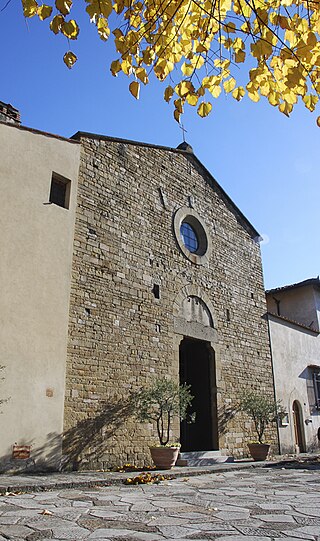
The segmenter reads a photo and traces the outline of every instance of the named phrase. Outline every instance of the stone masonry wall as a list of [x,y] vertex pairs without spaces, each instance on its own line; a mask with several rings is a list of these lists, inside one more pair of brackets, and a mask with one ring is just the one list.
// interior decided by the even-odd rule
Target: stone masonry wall
[[[184,152],[98,138],[83,137],[75,233],[66,382],[65,417],[65,457],[74,468],[109,467],[129,462],[139,464],[150,463],[148,445],[155,435],[154,427],[137,422],[127,405],[130,392],[149,382],[156,375],[164,375],[179,380],[179,356],[177,346],[183,337],[175,334],[173,328],[173,303],[186,285],[198,286],[214,305],[214,318],[218,335],[216,349],[220,447],[237,456],[246,454],[245,440],[255,439],[249,422],[234,412],[237,401],[248,389],[255,388],[273,396],[272,374],[266,321],[263,317],[266,311],[259,246],[219,194],[198,164]],[[173,234],[173,214],[178,208],[188,204],[190,195],[195,209],[205,222],[212,241],[212,249],[209,265],[197,267],[180,252]],[[160,299],[156,299],[153,293],[153,284],[160,285]],[[267,436],[276,444],[276,432],[272,429]]]

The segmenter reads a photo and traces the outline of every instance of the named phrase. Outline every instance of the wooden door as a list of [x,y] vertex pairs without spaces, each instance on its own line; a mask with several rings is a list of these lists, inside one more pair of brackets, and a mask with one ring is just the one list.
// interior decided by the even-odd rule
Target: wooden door
[[294,401],[292,410],[293,416],[294,427],[295,443],[296,447],[300,453],[305,451],[304,439],[303,434],[303,429],[302,420],[301,407],[298,401]]

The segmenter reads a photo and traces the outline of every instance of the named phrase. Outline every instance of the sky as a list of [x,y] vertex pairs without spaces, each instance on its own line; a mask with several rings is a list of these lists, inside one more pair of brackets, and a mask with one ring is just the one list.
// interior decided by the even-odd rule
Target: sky
[[[320,112],[311,113],[300,104],[288,119],[264,100],[254,104],[246,96],[239,104],[230,96],[221,95],[218,100],[213,100],[213,110],[210,116],[201,120],[194,108],[189,108],[184,115],[185,138],[201,161],[263,237],[261,245],[265,285],[268,289],[298,282],[320,274],[319,218],[320,188],[319,175],[320,131],[315,122]],[[111,42],[101,42],[96,35],[95,28],[85,20],[78,41],[70,44],[79,59],[72,70],[68,70],[61,59],[69,47],[67,39],[52,35],[46,22],[41,23],[34,19],[25,21],[19,0],[11,0],[4,10],[7,0],[0,0],[1,84],[0,100],[11,104],[20,110],[23,125],[68,137],[79,130],[172,147],[178,146],[183,140],[182,130],[173,118],[173,107],[162,100],[165,85],[155,81],[141,90],[139,102],[135,100],[128,91],[129,79],[124,76],[112,77],[109,70],[110,62],[116,58]],[[85,5],[79,0],[79,10]]]

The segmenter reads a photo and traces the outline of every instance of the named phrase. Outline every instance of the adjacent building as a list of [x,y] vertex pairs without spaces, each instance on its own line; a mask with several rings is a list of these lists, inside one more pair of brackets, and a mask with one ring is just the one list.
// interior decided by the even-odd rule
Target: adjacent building
[[318,277],[295,284],[266,291],[268,316],[274,372],[276,398],[280,400],[286,413],[279,425],[280,453],[294,453],[314,451],[319,448],[320,431],[320,281]]

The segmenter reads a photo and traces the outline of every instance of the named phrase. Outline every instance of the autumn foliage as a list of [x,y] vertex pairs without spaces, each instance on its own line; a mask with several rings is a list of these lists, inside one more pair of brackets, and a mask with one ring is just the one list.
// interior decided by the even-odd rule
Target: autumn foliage
[[[198,114],[202,117],[208,116],[212,108],[212,98],[218,98],[221,93],[230,94],[238,102],[247,94],[252,101],[257,102],[263,97],[288,117],[299,98],[310,111],[314,111],[320,96],[320,1],[282,0],[86,0],[86,10],[91,22],[96,26],[98,35],[105,42],[112,33],[117,55],[110,67],[114,77],[121,73],[131,78],[129,89],[132,95],[138,99],[141,82],[145,86],[153,73],[158,80],[167,82],[163,98],[168,102],[173,99],[175,119],[179,122],[186,104],[197,107]],[[76,40],[79,35],[79,25],[73,17],[73,0],[55,0],[43,5],[34,0],[22,0],[24,15],[28,18],[36,16],[41,20],[49,19],[51,32],[62,34],[69,40]],[[64,56],[65,63],[70,69],[78,59],[70,49]]]

